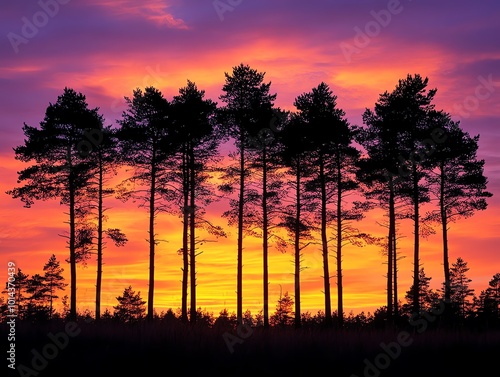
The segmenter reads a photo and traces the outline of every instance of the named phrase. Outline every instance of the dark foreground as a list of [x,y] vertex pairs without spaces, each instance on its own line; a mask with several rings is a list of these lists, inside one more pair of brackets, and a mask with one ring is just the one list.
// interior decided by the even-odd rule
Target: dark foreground
[[[45,377],[99,376],[166,376],[175,375],[208,377],[213,376],[341,376],[352,377],[371,376],[483,376],[498,375],[500,354],[500,330],[430,329],[420,333],[410,330],[350,330],[346,331],[319,329],[253,329],[252,333],[243,329],[222,329],[194,328],[187,325],[145,324],[126,326],[115,323],[98,324],[82,322],[68,324],[62,322],[42,324],[19,323],[16,329],[15,354],[17,370],[7,368],[8,361],[3,357],[2,375]],[[1,324],[2,334],[7,334],[7,326]]]

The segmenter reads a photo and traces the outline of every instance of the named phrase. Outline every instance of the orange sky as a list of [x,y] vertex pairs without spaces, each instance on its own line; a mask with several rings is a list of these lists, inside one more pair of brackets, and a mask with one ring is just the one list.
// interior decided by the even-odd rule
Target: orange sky
[[[0,129],[0,268],[13,261],[27,274],[38,273],[53,252],[62,262],[67,256],[64,238],[57,236],[66,230],[64,209],[56,201],[38,202],[30,209],[23,208],[22,203],[7,196],[4,192],[16,186],[17,171],[26,166],[14,160],[12,148],[23,143],[22,124],[37,125],[43,118],[45,109],[67,86],[86,94],[90,107],[100,107],[108,124],[115,124],[124,108],[123,96],[131,96],[133,88],[154,85],[170,100],[189,78],[212,99],[218,103],[225,74],[241,62],[266,73],[266,81],[272,81],[271,91],[278,94],[275,105],[292,110],[295,97],[325,81],[330,86],[351,123],[361,125],[361,115],[366,107],[372,108],[380,93],[392,90],[400,78],[416,73],[429,77],[429,88],[437,87],[436,106],[452,114],[471,135],[481,134],[479,156],[486,160],[485,174],[489,179],[488,190],[494,194],[486,211],[452,225],[450,231],[450,263],[460,256],[469,263],[469,274],[477,293],[484,289],[494,274],[500,272],[500,254],[497,249],[500,201],[500,163],[498,122],[500,115],[498,83],[489,97],[480,101],[465,116],[457,112],[474,96],[481,79],[492,75],[495,83],[499,80],[500,52],[492,36],[497,34],[498,6],[487,8],[474,7],[464,1],[454,2],[454,13],[462,16],[450,17],[449,7],[422,3],[405,5],[403,12],[392,16],[391,22],[348,60],[340,48],[341,42],[354,44],[355,26],[362,28],[371,20],[371,11],[383,9],[388,2],[332,5],[307,5],[293,1],[286,7],[260,2],[244,2],[221,21],[209,2],[201,6],[198,2],[148,1],[141,7],[125,0],[112,3],[91,1],[86,4],[74,2],[61,6],[60,13],[15,53],[7,37],[0,42],[1,61],[0,66],[0,108],[3,119]],[[130,240],[124,248],[117,248],[109,244],[104,256],[103,306],[116,305],[116,298],[129,283],[146,298],[148,272],[147,213],[130,203],[111,200],[108,226],[121,228]],[[231,311],[236,309],[236,233],[220,216],[225,203],[221,202],[210,209],[209,216],[230,233],[229,238],[205,245],[198,259],[198,305],[216,313],[225,308]],[[372,311],[385,303],[385,272],[384,258],[377,247],[347,246],[344,253],[345,312]],[[168,241],[159,245],[156,260],[156,307],[158,311],[180,307],[181,257],[176,254],[180,246],[180,219],[166,215],[158,217],[158,235]],[[244,270],[243,307],[254,313],[262,308],[262,260],[259,240],[246,237],[244,245]],[[314,313],[323,307],[321,255],[318,246],[311,246],[305,250],[304,265],[310,267],[302,273],[302,308]],[[281,290],[293,293],[292,255],[272,250],[270,257],[270,299],[272,310]],[[421,243],[421,262],[436,289],[443,281],[440,232]],[[412,282],[412,234],[409,222],[402,225],[401,255],[399,282],[401,300]],[[94,309],[95,260],[91,260],[86,268],[78,268],[78,310]],[[3,35],[22,30],[21,18],[37,11],[36,5],[24,6],[9,3],[4,13],[8,20],[0,26]],[[374,210],[359,225],[360,230],[384,237],[385,229],[376,224],[382,215]],[[336,284],[332,277],[332,307],[336,309]],[[425,30],[417,20],[422,14],[428,17]],[[93,21],[87,25],[79,21],[86,15]],[[335,260],[330,259],[333,277]],[[70,265],[62,263],[68,274]]]

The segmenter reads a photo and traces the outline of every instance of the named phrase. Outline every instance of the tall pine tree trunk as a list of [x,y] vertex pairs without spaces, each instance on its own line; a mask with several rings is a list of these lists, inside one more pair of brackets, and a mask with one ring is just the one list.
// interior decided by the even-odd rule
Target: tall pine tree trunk
[[243,235],[244,197],[245,171],[245,157],[244,136],[243,131],[240,134],[240,175],[239,192],[238,215],[238,228],[237,251],[237,324],[241,326],[242,322],[243,313],[242,306],[242,259],[243,239]]
[[196,225],[195,198],[195,181],[194,154],[191,146],[190,149],[189,161],[190,171],[190,185],[189,183],[190,191],[190,260],[190,271],[191,293],[191,309],[190,322],[195,324],[196,320],[196,272],[195,267],[196,259],[196,246],[195,229]]
[[340,156],[337,152],[337,256],[337,279],[338,301],[338,323],[339,327],[343,326],[344,319],[343,300],[343,293],[342,270],[342,184],[341,167]]
[[443,263],[444,269],[445,291],[445,303],[448,304],[451,298],[450,285],[450,277],[449,258],[447,225],[448,221],[448,217],[446,212],[445,199],[445,172],[444,163],[440,163],[440,196],[439,200],[440,204],[440,212],[442,228],[443,246]]
[[[155,205],[156,183],[156,168],[153,163],[151,167],[151,174],[150,197],[149,210],[150,214],[149,221],[149,242],[150,246],[149,257],[149,280],[148,303],[147,320],[152,321],[153,317],[154,303],[153,305],[154,295],[154,275],[155,243],[155,235],[154,231],[155,219]],[[153,162],[155,159],[155,153],[153,153]]]
[[301,297],[300,290],[300,254],[301,250],[300,245],[300,230],[301,208],[301,199],[300,184],[301,180],[300,169],[301,162],[300,158],[297,158],[296,171],[296,189],[295,196],[296,194],[295,229],[294,249],[295,253],[294,255],[295,267],[294,281],[295,295],[295,327],[297,328],[301,327],[301,319],[300,314],[301,310],[300,297]]
[[70,260],[70,274],[71,278],[70,295],[70,320],[75,322],[77,317],[76,296],[76,259],[75,240],[76,236],[75,203],[75,199],[76,191],[74,185],[74,173],[70,164],[69,191],[69,214],[70,218],[69,222],[70,228],[69,242]]
[[188,282],[189,260],[188,230],[189,228],[189,214],[192,210],[189,206],[189,179],[185,150],[182,155],[183,186],[183,225],[182,248],[183,266],[182,270],[181,315],[181,322],[187,322],[188,318],[187,300],[188,292]]
[[394,245],[393,241],[395,237],[394,231],[395,217],[395,202],[394,185],[393,176],[389,174],[389,223],[388,246],[387,250],[388,254],[387,291],[387,316],[388,322],[392,322],[393,314],[393,255],[394,251],[393,249]]
[[52,319],[53,313],[53,293],[54,289],[53,288],[52,282],[51,280],[49,287],[49,295],[50,293],[49,300],[50,306],[49,319]]
[[268,219],[267,196],[267,152],[266,147],[267,146],[263,145],[262,159],[263,179],[262,181],[263,185],[262,201],[263,221],[263,292],[264,306],[263,310],[264,316],[264,326],[265,328],[269,327],[269,294],[268,292],[269,288],[268,265]]
[[97,241],[97,270],[96,293],[96,311],[95,316],[96,320],[100,320],[101,302],[102,276],[102,265],[103,243],[103,183],[103,166],[101,150],[99,149],[98,154],[99,152],[99,167],[98,190],[98,218]]
[[420,312],[419,281],[419,192],[417,171],[417,167],[415,163],[413,163],[413,184],[414,218],[414,277],[413,281],[414,293],[414,305],[413,312],[418,313]]
[[396,221],[395,217],[392,224],[393,230],[392,229],[393,239],[393,246],[392,250],[393,256],[393,268],[394,272],[393,281],[394,303],[394,309],[393,307],[395,321],[397,321],[399,314],[398,291],[397,274],[398,276],[397,264],[398,260],[397,259],[397,242]]
[[332,323],[332,316],[331,305],[330,288],[329,261],[327,235],[327,208],[326,185],[326,180],[324,170],[324,162],[322,154],[319,161],[320,176],[321,204],[321,235],[322,245],[323,263],[324,283],[325,305],[325,324],[329,327]]

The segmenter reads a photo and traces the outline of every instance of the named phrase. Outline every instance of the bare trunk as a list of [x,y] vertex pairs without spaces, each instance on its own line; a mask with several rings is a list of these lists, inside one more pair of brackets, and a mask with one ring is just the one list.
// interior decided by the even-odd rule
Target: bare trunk
[[70,164],[69,191],[69,211],[70,221],[69,219],[70,227],[69,243],[70,259],[70,274],[71,278],[70,287],[70,320],[75,322],[77,317],[76,296],[76,258],[75,241],[76,235],[75,212],[75,198],[76,192],[74,185],[74,173]]
[[394,300],[394,316],[396,321],[397,321],[399,314],[398,292],[397,275],[398,271],[397,268],[397,240],[396,225],[396,221],[395,218],[392,224],[393,228],[392,235],[393,233],[393,262],[394,278],[393,282]]
[[196,320],[196,269],[195,271],[196,248],[195,227],[196,227],[195,204],[195,179],[194,158],[194,154],[191,146],[189,159],[190,163],[190,271],[191,293],[191,309],[190,322],[195,324]]
[[268,289],[269,289],[268,266],[268,220],[267,197],[267,162],[266,147],[264,144],[263,149],[262,159],[263,181],[262,205],[263,217],[263,292],[264,306],[263,310],[264,316],[264,326],[265,328],[269,327],[269,302],[268,304],[269,296]]
[[295,327],[301,327],[301,311],[300,296],[301,298],[300,289],[300,251],[301,253],[300,244],[300,230],[301,208],[301,202],[300,183],[301,179],[300,170],[301,161],[300,158],[297,158],[296,171],[296,207],[295,230],[294,248],[295,270],[294,278],[295,290]]
[[320,175],[321,203],[321,235],[322,245],[323,263],[325,304],[325,324],[329,327],[332,323],[332,316],[331,305],[330,288],[329,261],[327,235],[327,210],[326,187],[323,156],[321,156],[319,161]]
[[414,211],[414,277],[413,281],[414,297],[414,305],[413,310],[416,314],[420,312],[419,281],[419,193],[417,172],[417,168],[415,164],[413,164],[413,189]]
[[339,327],[343,327],[344,318],[343,303],[343,293],[342,270],[342,184],[341,167],[340,156],[341,155],[337,154],[337,256],[337,279],[338,301],[338,323]]
[[447,224],[448,217],[446,212],[445,201],[445,178],[444,163],[441,163],[440,168],[440,210],[442,227],[443,247],[443,264],[444,268],[445,288],[445,303],[449,303],[451,298],[450,285],[450,275],[449,260]]
[[243,130],[240,135],[240,179],[239,194],[238,217],[238,229],[237,252],[237,321],[238,325],[242,325],[242,318],[243,314],[242,307],[242,259],[243,237],[244,196],[245,172],[245,158],[244,137]]
[[[153,318],[153,313],[154,307],[153,303],[154,297],[154,274],[155,242],[155,235],[154,231],[155,219],[155,204],[156,182],[156,168],[153,163],[153,165],[151,168],[151,178],[149,212],[150,210],[149,227],[149,239],[150,249],[149,256],[150,254],[149,263],[150,266],[149,271],[149,280],[148,303],[147,320],[151,321]],[[153,161],[155,158],[155,154],[153,154]]]
[[395,237],[394,231],[395,217],[395,209],[394,186],[393,177],[394,176],[390,175],[389,182],[389,227],[387,257],[388,257],[387,288],[387,317],[389,322],[392,322],[393,312],[393,255],[394,251],[393,249],[394,245],[393,241]]
[[101,151],[99,150],[99,170],[98,193],[98,219],[97,242],[97,270],[96,293],[96,308],[95,319],[100,320],[101,302],[102,276],[103,238],[103,172],[103,167]]
[[182,272],[182,283],[181,321],[187,322],[188,318],[187,300],[188,292],[188,273],[189,269],[188,242],[189,216],[190,211],[189,202],[189,184],[188,171],[185,150],[182,156],[183,178],[183,225],[182,248],[183,265]]
[[52,281],[51,281],[49,289],[50,295],[50,313],[49,318],[52,319],[53,313],[53,300],[54,290],[53,286]]

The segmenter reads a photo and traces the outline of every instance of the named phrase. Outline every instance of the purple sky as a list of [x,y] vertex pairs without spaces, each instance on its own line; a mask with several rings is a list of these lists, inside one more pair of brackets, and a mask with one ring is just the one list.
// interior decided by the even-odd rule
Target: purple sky
[[[21,165],[14,161],[12,148],[23,143],[22,126],[24,122],[33,126],[40,122],[49,103],[55,102],[66,86],[86,94],[90,107],[99,107],[108,124],[115,124],[124,107],[123,96],[130,96],[136,87],[155,86],[170,100],[189,79],[207,92],[207,97],[217,101],[224,81],[224,73],[243,62],[266,74],[266,80],[272,82],[271,91],[278,94],[276,104],[290,110],[295,97],[324,81],[330,86],[351,123],[361,125],[361,115],[366,107],[372,108],[380,93],[393,90],[399,79],[417,73],[429,78],[429,88],[439,88],[435,99],[436,107],[451,113],[471,135],[481,134],[479,156],[486,160],[485,174],[489,179],[488,189],[494,194],[487,211],[453,227],[456,236],[452,258],[461,252],[469,262],[472,276],[483,286],[500,268],[499,238],[500,182],[500,2],[491,0],[476,2],[462,0],[348,1],[301,1],[227,0],[215,1],[105,0],[49,0],[43,1],[3,0],[0,9],[0,202],[2,209],[0,219],[0,262],[7,261],[23,237],[18,224],[11,222],[22,206],[4,193],[16,184],[16,171]],[[28,239],[33,249],[39,247],[36,239]],[[437,276],[441,268],[438,263],[435,269]],[[33,208],[30,218],[38,216]]]

